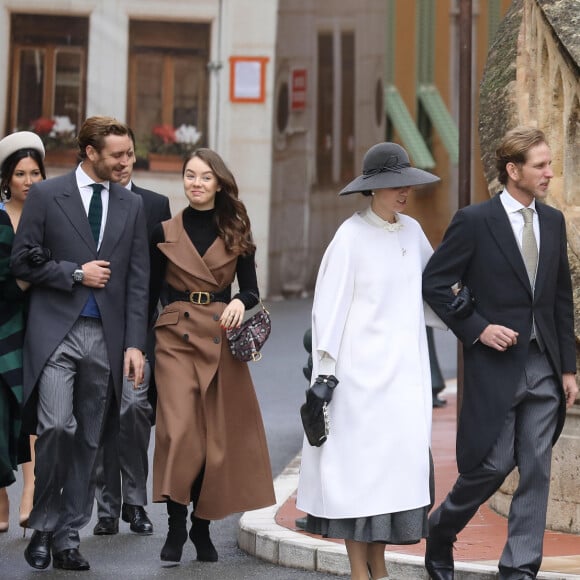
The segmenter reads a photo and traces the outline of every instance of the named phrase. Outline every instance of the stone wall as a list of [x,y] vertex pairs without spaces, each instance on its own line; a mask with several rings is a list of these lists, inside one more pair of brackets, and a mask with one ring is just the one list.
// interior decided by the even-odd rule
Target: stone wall
[[[491,195],[500,189],[494,165],[495,145],[508,128],[521,124],[529,124],[539,127],[546,133],[553,155],[554,177],[547,202],[562,211],[566,218],[570,261],[575,302],[575,328],[578,358],[580,339],[580,19],[577,0],[515,0],[500,27],[496,41],[491,48],[481,86],[480,138],[484,168]],[[579,400],[568,413],[563,433],[554,450],[547,528],[580,533],[580,489],[576,483],[580,474],[580,407]],[[517,473],[513,473],[491,500],[491,507],[506,516],[517,482]]]

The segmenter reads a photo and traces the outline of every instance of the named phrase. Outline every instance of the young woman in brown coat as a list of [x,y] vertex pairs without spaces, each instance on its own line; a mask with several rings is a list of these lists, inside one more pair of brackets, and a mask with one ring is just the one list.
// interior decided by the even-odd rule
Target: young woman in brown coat
[[[255,306],[259,301],[254,258],[255,250],[246,209],[238,197],[238,188],[234,177],[218,154],[208,149],[199,149],[185,162],[182,174],[188,207],[172,219],[161,224],[153,234],[151,260],[152,271],[151,306],[155,308],[160,294],[165,305],[156,322],[155,371],[158,395],[153,478],[153,501],[167,503],[169,531],[160,555],[163,561],[180,561],[187,535],[186,524],[189,502],[193,503],[189,536],[196,548],[198,560],[216,561],[218,556],[209,534],[209,520],[222,518],[232,513],[261,508],[275,503],[269,456],[260,410],[247,364],[232,357],[225,335],[225,329],[241,325],[246,310]],[[239,292],[231,298],[231,285],[237,277]]]

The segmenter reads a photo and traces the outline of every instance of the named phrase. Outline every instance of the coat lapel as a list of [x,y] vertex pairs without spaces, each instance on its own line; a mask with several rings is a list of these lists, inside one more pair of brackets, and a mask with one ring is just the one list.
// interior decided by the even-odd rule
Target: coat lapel
[[541,202],[536,201],[536,209],[538,214],[540,234],[540,243],[538,265],[535,286],[535,296],[540,296],[541,289],[546,279],[546,273],[549,263],[550,257],[559,255],[558,249],[555,246],[557,238],[549,233],[554,231],[551,225],[551,218],[548,211],[547,213]]
[[101,246],[98,253],[106,256],[111,254],[125,228],[125,225],[128,213],[128,207],[124,188],[115,184],[111,183],[109,191],[109,201],[106,222]]
[[76,183],[75,173],[73,171],[70,176],[63,192],[56,195],[55,200],[73,227],[78,233],[80,237],[92,251],[96,253],[96,247],[85,210],[82,201],[81,195]]
[[517,277],[527,289],[531,296],[532,290],[527,273],[521,252],[513,232],[511,224],[499,197],[497,194],[495,197],[490,200],[490,213],[487,219],[488,227],[500,250],[502,252],[513,269]]
[[[196,277],[209,283],[213,286],[219,285],[213,274],[204,260],[199,254],[183,228],[183,211],[174,218],[168,222],[164,228],[165,232],[165,242],[158,244],[158,248],[178,267],[187,272],[192,271],[192,266],[195,271]],[[184,243],[180,243],[182,235],[185,238]],[[211,247],[206,254],[211,251]]]

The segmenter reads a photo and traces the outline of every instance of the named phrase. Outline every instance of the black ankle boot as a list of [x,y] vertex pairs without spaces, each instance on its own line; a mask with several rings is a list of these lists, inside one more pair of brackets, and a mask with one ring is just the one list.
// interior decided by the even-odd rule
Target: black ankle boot
[[180,562],[182,555],[183,547],[187,539],[187,519],[188,507],[169,500],[167,501],[168,523],[168,534],[164,545],[161,551],[160,557],[161,561]]
[[216,562],[218,559],[218,554],[211,540],[209,532],[209,525],[211,521],[195,517],[192,512],[191,518],[192,526],[189,533],[189,536],[195,547],[197,552],[197,561]]

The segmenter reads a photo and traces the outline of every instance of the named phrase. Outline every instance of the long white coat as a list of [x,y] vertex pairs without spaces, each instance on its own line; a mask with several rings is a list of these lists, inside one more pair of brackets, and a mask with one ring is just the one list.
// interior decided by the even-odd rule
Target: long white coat
[[320,448],[310,446],[304,437],[297,503],[299,509],[316,516],[327,518],[354,518],[413,509],[429,505],[429,456],[432,401],[431,382],[421,285],[422,271],[432,253],[432,249],[417,220],[397,214],[401,229],[394,231],[369,209],[352,216],[339,227],[322,260],[316,284],[312,315],[313,379],[319,374],[320,357],[325,352],[336,361],[335,375],[340,381],[329,406],[330,432],[328,439]]

